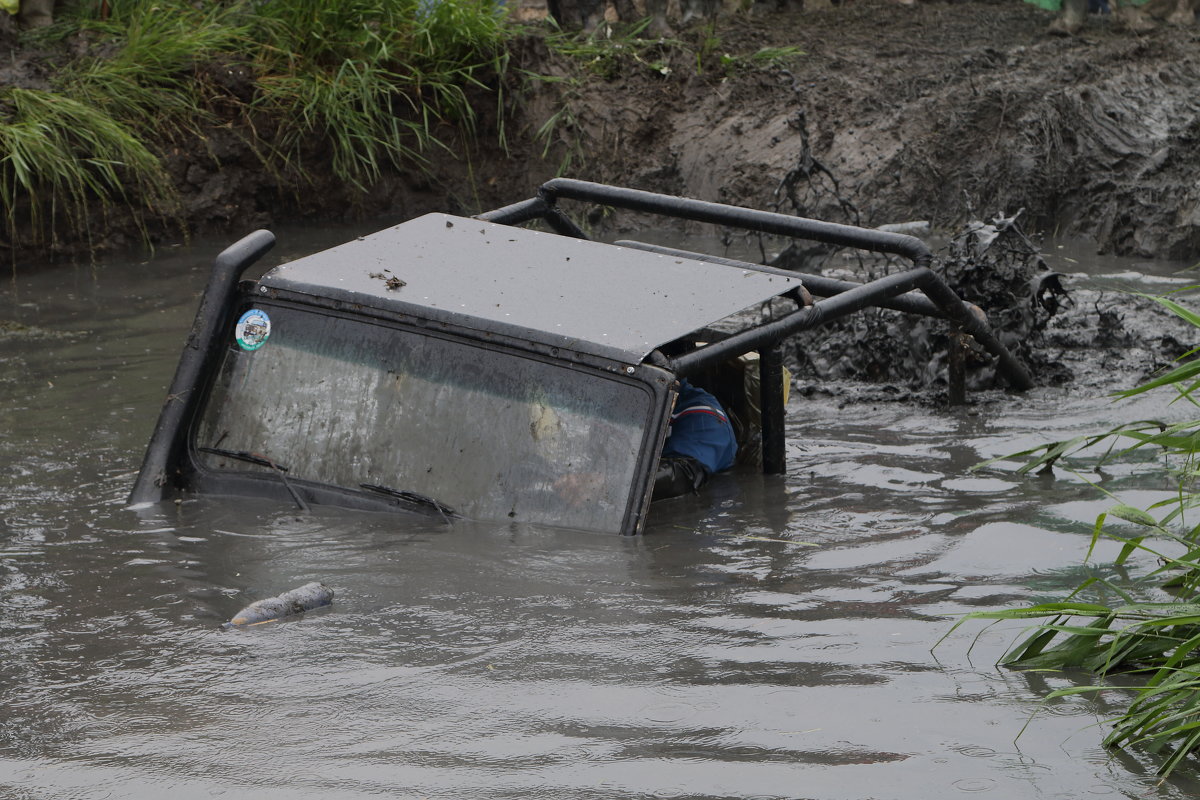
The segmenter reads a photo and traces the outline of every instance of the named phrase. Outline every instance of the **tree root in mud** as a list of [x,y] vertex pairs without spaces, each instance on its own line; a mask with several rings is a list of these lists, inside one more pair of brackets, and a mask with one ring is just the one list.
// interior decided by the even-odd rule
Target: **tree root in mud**
[[[1062,280],[1063,276],[1048,269],[1039,251],[1017,223],[1020,214],[996,218],[992,222],[972,221],[952,238],[946,250],[935,258],[934,267],[962,298],[984,309],[997,336],[1031,371],[1040,385],[1058,385],[1072,380],[1071,370],[1051,354],[1043,332],[1053,316],[1071,310],[1075,305]],[[952,332],[944,321],[872,309],[796,337],[790,351],[790,364],[799,375],[828,380],[856,379],[877,382],[907,384],[910,389],[937,390],[945,387]],[[975,390],[999,386],[992,358],[978,348],[969,349],[966,361],[967,386]],[[850,270],[852,279],[867,280],[896,268],[883,258],[871,259],[855,253],[859,268]],[[862,261],[869,263],[863,275]]]
[[[1078,385],[1089,391],[1109,391],[1143,382],[1198,346],[1195,329],[1181,323],[1145,297],[1072,287],[1073,277],[1048,270],[1037,245],[1021,230],[1017,215],[996,217],[992,222],[973,221],[962,228],[935,258],[934,266],[962,298],[983,308],[997,337],[1025,364],[1039,386]],[[951,332],[946,322],[876,308],[799,335],[789,342],[787,361],[802,387],[813,382],[855,380],[880,384],[884,392],[875,399],[912,400],[912,392],[937,396],[946,392]],[[966,358],[967,386],[975,391],[1000,387],[992,357],[972,346]],[[831,271],[851,280],[869,279],[861,266]],[[882,259],[874,261],[868,273],[885,272],[892,267]]]

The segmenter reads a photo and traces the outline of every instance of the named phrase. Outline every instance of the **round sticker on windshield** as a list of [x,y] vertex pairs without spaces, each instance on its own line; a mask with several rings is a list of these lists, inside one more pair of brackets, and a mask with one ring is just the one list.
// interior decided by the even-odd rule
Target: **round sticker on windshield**
[[251,351],[259,349],[266,341],[270,335],[271,329],[271,323],[268,315],[264,310],[252,309],[242,315],[235,327],[235,337],[239,346],[244,350]]

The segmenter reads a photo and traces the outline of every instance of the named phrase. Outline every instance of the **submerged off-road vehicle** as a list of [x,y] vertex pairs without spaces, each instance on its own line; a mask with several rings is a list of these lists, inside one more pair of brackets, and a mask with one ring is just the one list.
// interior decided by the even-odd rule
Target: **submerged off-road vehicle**
[[[724,391],[726,406],[761,432],[760,467],[775,474],[784,471],[784,373],[777,344],[788,335],[872,305],[943,318],[991,352],[1012,388],[1028,388],[1030,377],[989,331],[981,311],[961,301],[928,267],[931,255],[920,239],[901,235],[559,178],[542,186],[537,197],[473,218],[433,213],[272,269],[257,281],[239,281],[244,270],[273,246],[273,234],[258,230],[219,255],[129,501],[137,505],[187,493],[270,496],[302,506],[326,504],[635,534],[642,530],[650,504],[653,479],[680,377],[718,374],[732,363],[753,364],[759,397]],[[904,256],[914,268],[862,285],[633,242],[591,242],[557,206],[561,198]],[[769,319],[741,313],[776,298],[790,299],[789,311]],[[553,233],[514,226],[540,219]]]

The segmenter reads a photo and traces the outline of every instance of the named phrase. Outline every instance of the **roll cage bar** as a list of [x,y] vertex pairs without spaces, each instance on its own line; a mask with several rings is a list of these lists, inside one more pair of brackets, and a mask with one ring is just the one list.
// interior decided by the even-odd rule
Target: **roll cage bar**
[[[726,258],[625,240],[616,245],[798,277],[808,292],[823,299],[776,320],[757,325],[670,359],[657,350],[646,360],[683,378],[754,350],[759,351],[764,473],[785,472],[781,341],[789,336],[872,306],[948,320],[955,334],[967,333],[997,360],[999,372],[1014,390],[1023,391],[1035,386],[1027,369],[992,333],[983,310],[962,300],[931,267],[933,253],[918,237],[572,179],[556,178],[541,185],[535,197],[478,215],[478,219],[512,226],[539,219],[559,234],[585,239],[590,238],[557,206],[560,199],[583,201],[671,218],[716,224],[746,230],[900,256],[912,262],[911,269],[864,283],[835,280],[827,277],[780,270]],[[962,366],[952,347],[950,397],[962,396]],[[908,294],[918,289],[924,296]]]
[[[1025,368],[992,333],[983,310],[960,299],[938,274],[931,270],[932,253],[922,240],[906,235],[565,178],[555,178],[543,184],[533,198],[478,215],[478,219],[513,226],[540,218],[560,234],[586,239],[587,235],[556,206],[559,199],[571,199],[674,218],[741,228],[747,230],[901,256],[911,261],[914,268],[861,284],[788,271],[779,272],[800,279],[811,294],[826,298],[780,319],[757,326],[673,359],[664,359],[661,364],[682,377],[750,351],[773,347],[786,337],[873,305],[948,320],[967,333],[998,360],[1000,372],[1014,389],[1024,392],[1035,384]],[[634,242],[617,242],[621,245],[757,270],[771,269],[757,264]],[[920,289],[925,298],[906,295]]]

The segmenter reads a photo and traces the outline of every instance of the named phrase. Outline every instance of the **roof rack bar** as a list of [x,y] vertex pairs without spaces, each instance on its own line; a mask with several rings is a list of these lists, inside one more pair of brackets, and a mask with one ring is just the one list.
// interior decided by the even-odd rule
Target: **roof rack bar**
[[[901,309],[943,317],[957,324],[998,360],[1000,372],[1014,389],[1025,390],[1035,385],[1028,372],[991,331],[981,309],[965,302],[931,269],[932,253],[921,239],[907,235],[857,227],[566,178],[555,178],[541,185],[536,198],[481,215],[480,219],[511,224],[541,217],[558,230],[564,219],[555,207],[558,200],[564,198],[607,205],[623,209],[740,228],[748,230],[902,256],[912,261],[915,268],[846,289],[825,285],[829,289],[840,289],[827,299],[768,324],[741,333],[671,361],[671,369],[684,376],[710,364],[773,344],[786,336],[872,305],[907,303],[918,298],[899,297],[919,287],[940,313],[931,314],[929,307]],[[587,238],[578,227],[566,219],[573,230],[559,231]]]
[[933,256],[925,243],[916,237],[769,212],[565,178],[555,178],[542,185],[537,194],[550,206],[561,198],[593,202],[621,208],[717,224],[735,226],[749,230],[898,255],[908,258],[917,266],[928,266]]
[[474,216],[475,219],[500,224],[517,225],[537,219],[543,220],[557,233],[575,238],[585,239],[589,238],[569,217],[556,207],[549,203],[539,195],[539,196]]
[[759,402],[762,443],[761,467],[764,474],[786,474],[786,445],[784,395],[784,375],[782,348],[777,344],[761,349],[759,356],[759,369],[760,387]]
[[216,258],[182,355],[128,501],[130,505],[162,500],[165,485],[173,479],[181,454],[182,441],[177,435],[179,429],[187,420],[199,400],[198,393],[193,391],[208,361],[219,347],[219,337],[232,310],[230,301],[245,270],[267,252],[275,243],[275,236],[267,230],[256,230],[223,250]]
[[[735,259],[630,240],[619,240],[613,244],[665,255],[671,255],[747,269],[799,279],[812,294],[821,297],[831,297],[863,285],[855,282],[838,280],[822,276],[797,272]],[[901,295],[879,301],[876,305],[884,308],[943,319],[946,315],[927,297]]]
[[1025,367],[992,332],[988,324],[986,315],[979,307],[965,302],[935,273],[929,270],[929,276],[921,286],[922,291],[940,307],[946,310],[947,317],[958,325],[998,360],[1000,371],[1015,389],[1023,391],[1033,388],[1035,384]]
[[542,197],[534,197],[477,215],[474,218],[484,221],[501,224],[516,225],[544,217],[548,207]]
[[706,367],[773,344],[792,334],[849,314],[885,299],[919,288],[944,311],[946,317],[958,324],[999,360],[999,370],[1014,389],[1021,390],[1032,388],[1034,384],[1026,369],[995,337],[973,307],[963,302],[937,275],[927,268],[919,267],[887,276],[839,294],[777,320],[709,345],[670,361],[670,369],[680,375],[686,376]]
[[556,232],[563,235],[585,240],[589,238],[566,214],[556,207],[548,205],[542,217]]
[[758,327],[742,332],[670,360],[670,369],[678,375],[687,376],[704,368],[741,355],[773,345],[789,335],[818,326],[823,323],[852,313],[868,306],[883,298],[895,296],[918,287],[923,268],[915,268],[902,273],[890,275],[830,298]]

